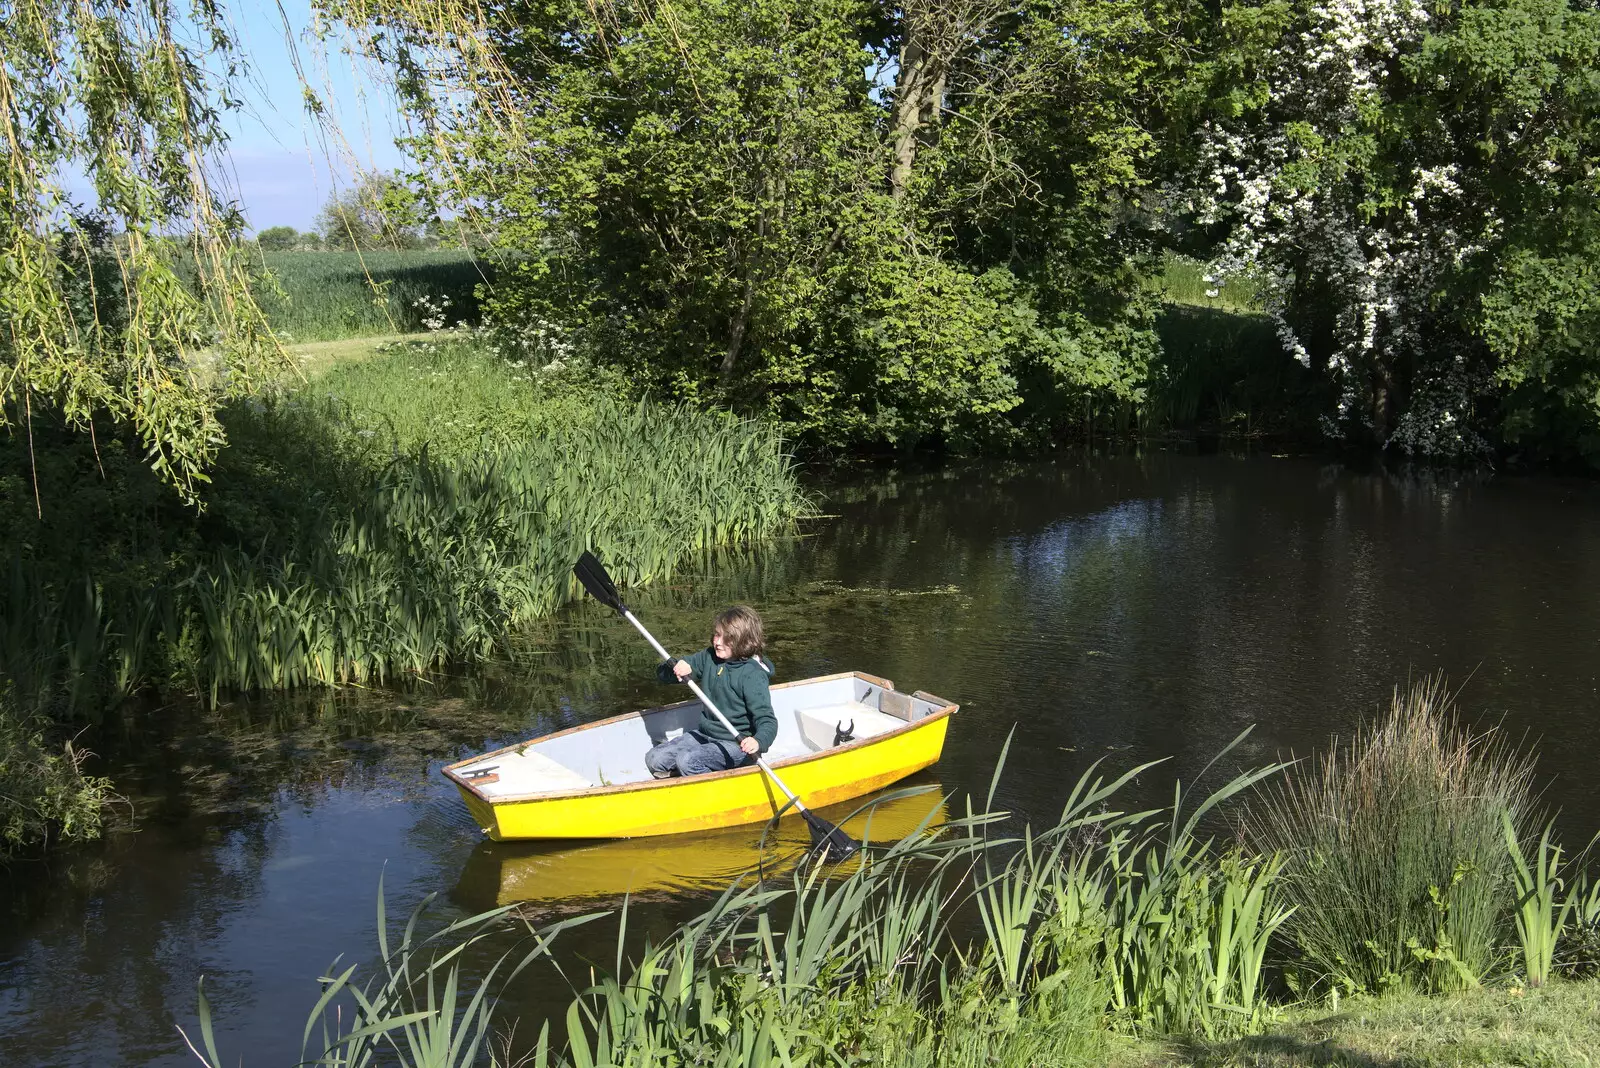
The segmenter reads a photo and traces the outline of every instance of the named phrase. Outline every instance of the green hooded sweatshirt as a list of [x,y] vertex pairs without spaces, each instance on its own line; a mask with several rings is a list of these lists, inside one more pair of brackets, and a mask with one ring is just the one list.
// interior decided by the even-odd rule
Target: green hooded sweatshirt
[[[754,736],[763,753],[771,746],[778,732],[778,722],[770,699],[769,678],[774,669],[770,660],[759,654],[746,658],[718,660],[710,647],[683,658],[693,670],[695,680],[711,701],[738,731],[738,737]],[[713,739],[737,741],[708,710],[703,711],[696,730]],[[671,660],[657,667],[658,678],[664,682],[677,682]]]

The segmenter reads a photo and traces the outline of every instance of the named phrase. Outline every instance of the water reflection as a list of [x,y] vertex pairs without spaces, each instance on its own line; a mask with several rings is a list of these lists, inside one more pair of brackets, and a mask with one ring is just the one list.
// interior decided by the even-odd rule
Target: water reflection
[[[794,818],[781,820],[776,828],[760,825],[719,829],[696,834],[560,845],[485,841],[472,850],[451,897],[470,912],[516,903],[532,906],[530,917],[620,905],[625,896],[634,902],[719,892],[743,877],[754,875],[769,878],[787,873],[804,857],[811,843],[804,822]],[[864,800],[817,810],[825,819],[839,823],[849,835],[870,845],[887,845],[943,825],[949,816],[937,779],[916,787],[916,793],[897,790]]]

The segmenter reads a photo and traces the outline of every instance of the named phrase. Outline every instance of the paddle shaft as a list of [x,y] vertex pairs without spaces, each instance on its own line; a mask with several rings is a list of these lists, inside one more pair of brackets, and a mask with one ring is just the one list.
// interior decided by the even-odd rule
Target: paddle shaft
[[[713,703],[691,676],[684,680],[701,702],[735,738],[739,738],[739,732]],[[795,793],[790,790],[764,758],[757,754],[755,759],[757,763],[787,797],[799,812],[804,813],[808,811]],[[672,656],[628,609],[622,608],[621,613],[651,645],[663,659],[672,660]]]

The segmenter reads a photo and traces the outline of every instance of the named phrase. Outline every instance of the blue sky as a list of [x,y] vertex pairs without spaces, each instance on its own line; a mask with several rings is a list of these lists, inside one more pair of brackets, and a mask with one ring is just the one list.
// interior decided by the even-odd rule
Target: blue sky
[[320,47],[299,37],[311,23],[310,0],[282,0],[283,11],[297,36],[297,46],[307,77],[335,118],[346,145],[324,145],[314,122],[304,113],[300,79],[292,66],[283,20],[273,0],[244,0],[229,7],[242,50],[252,66],[249,82],[240,87],[246,107],[228,114],[226,121],[232,135],[230,154],[237,194],[253,231],[282,224],[308,230],[337,180],[346,182],[353,167],[394,169],[403,159],[393,140],[400,130],[389,88],[374,80],[363,61],[341,54],[336,44]]

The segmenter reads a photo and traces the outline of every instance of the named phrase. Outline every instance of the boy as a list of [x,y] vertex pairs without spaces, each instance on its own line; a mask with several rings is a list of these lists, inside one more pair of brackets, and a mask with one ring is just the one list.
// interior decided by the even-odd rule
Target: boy
[[709,710],[704,710],[696,727],[650,749],[644,761],[655,778],[716,772],[753,763],[755,756],[772,745],[779,726],[770,700],[769,677],[775,669],[763,656],[765,634],[759,615],[747,606],[733,606],[716,616],[710,647],[686,658],[667,661],[656,668],[661,682],[683,681],[693,675],[703,691],[736,729],[737,735],[730,734]]

